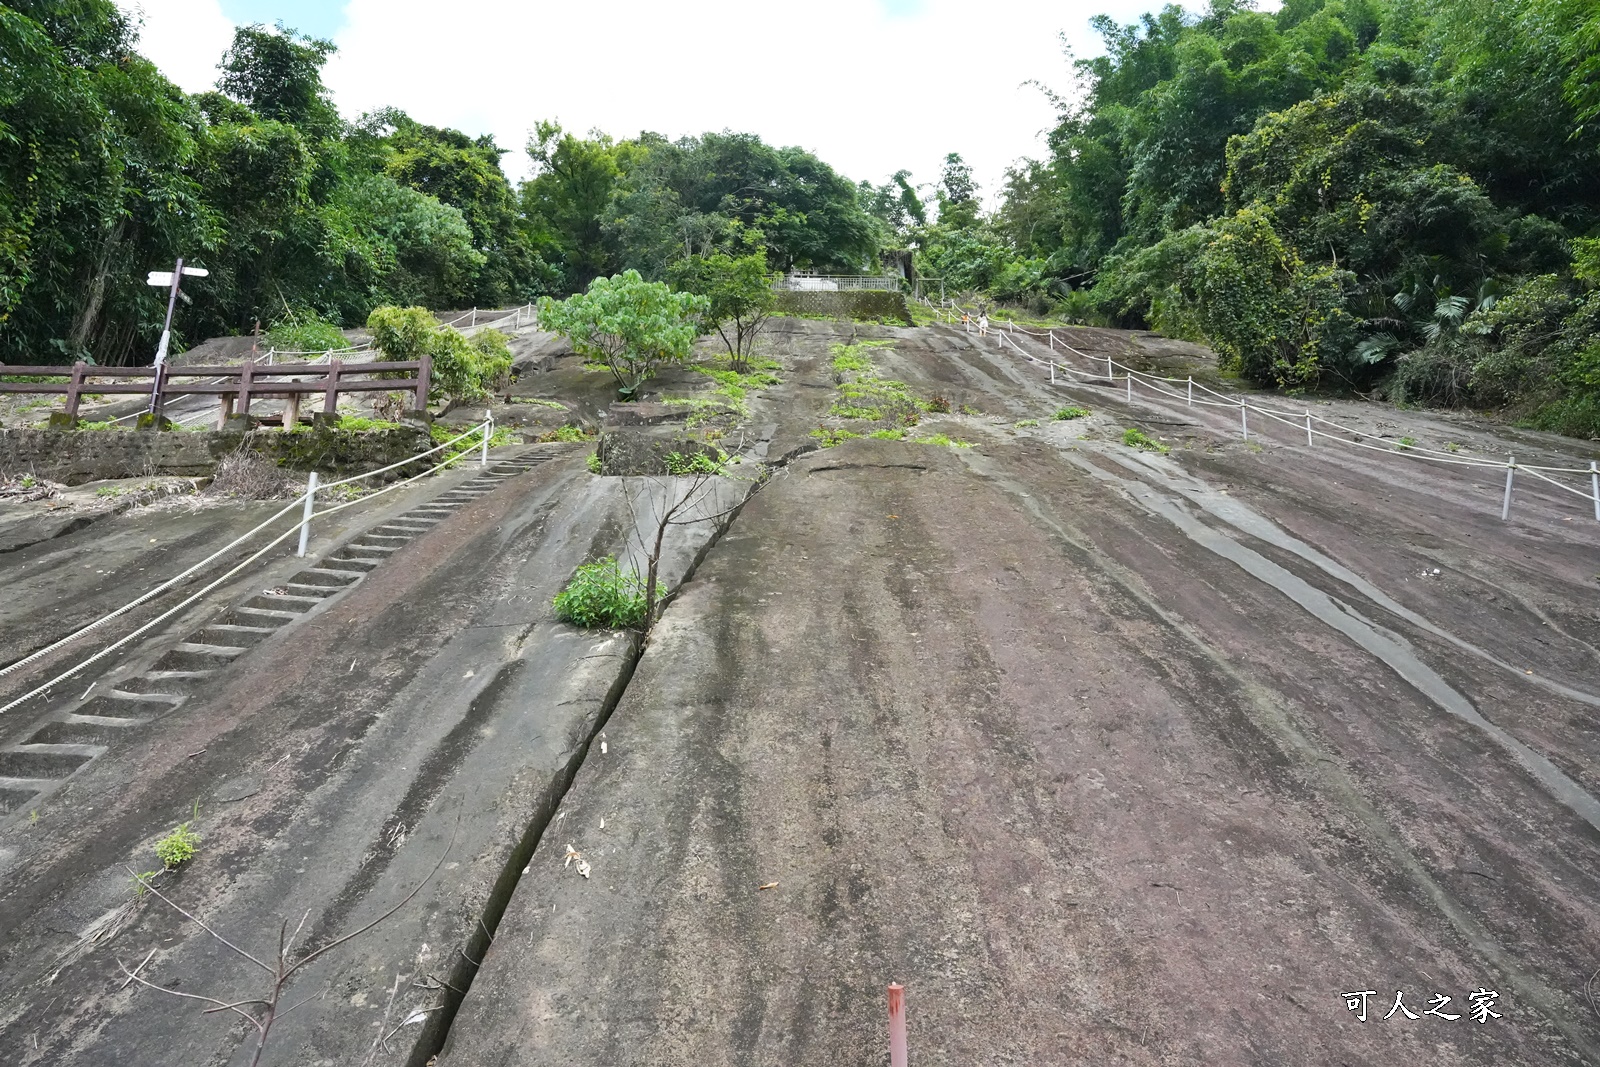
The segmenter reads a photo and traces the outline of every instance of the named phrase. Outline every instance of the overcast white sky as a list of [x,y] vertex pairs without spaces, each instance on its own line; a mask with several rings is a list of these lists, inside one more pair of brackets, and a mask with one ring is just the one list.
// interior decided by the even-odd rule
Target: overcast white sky
[[973,167],[987,198],[996,192],[1005,168],[1022,156],[1039,156],[1054,112],[1030,78],[1065,93],[1072,85],[1057,34],[1064,33],[1080,57],[1099,50],[1087,19],[1102,11],[1126,23],[1161,4],[1156,0],[812,0],[784,5],[737,0],[611,0],[605,3],[544,0],[346,0],[118,0],[145,15],[141,49],[186,91],[209,89],[236,22],[278,21],[334,39],[340,50],[324,75],[346,117],[384,105],[399,107],[422,122],[495,135],[513,181],[525,175],[527,131],[541,118],[555,118],[571,131],[602,129],[621,139],[649,129],[672,137],[723,129],[755,132],[770,144],[807,147],[852,180],[882,181],[903,166],[921,183],[934,181],[945,153],[959,151]]

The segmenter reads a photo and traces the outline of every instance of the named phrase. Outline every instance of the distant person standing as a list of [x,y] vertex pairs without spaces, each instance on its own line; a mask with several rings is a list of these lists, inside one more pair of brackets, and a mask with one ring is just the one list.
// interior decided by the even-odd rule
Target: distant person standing
[[964,331],[968,331],[971,321],[970,314],[963,312],[961,320]]
[[978,320],[978,328],[980,336],[986,336],[988,329],[988,319],[985,312],[980,312]]

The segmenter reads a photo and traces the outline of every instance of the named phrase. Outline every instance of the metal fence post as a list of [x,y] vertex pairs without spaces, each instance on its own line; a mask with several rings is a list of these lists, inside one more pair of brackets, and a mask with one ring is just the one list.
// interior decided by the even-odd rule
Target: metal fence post
[[1125,376],[1126,384],[1126,393],[1127,399],[1131,401],[1133,398],[1133,375],[1130,370]]
[[1107,372],[1108,380],[1114,383],[1113,362],[1109,354],[1106,358],[1107,366]]
[[1055,373],[1056,366],[1052,359],[1049,364],[1050,368],[1050,382],[1052,385],[1056,382]]
[[890,1058],[891,1067],[907,1067],[908,1059],[904,992],[904,988],[898,983],[891,983],[888,987]]
[[1307,410],[1305,416],[1308,447],[1314,446],[1311,413]]
[[1508,456],[1507,472],[1502,505],[1502,521],[1508,521],[1511,503],[1515,468],[1514,457]]
[[1247,405],[1241,398],[1240,404],[1241,416],[1241,425],[1242,439],[1248,442]]
[[488,413],[489,415],[483,427],[483,433],[480,457],[480,467],[486,466],[488,455],[489,443],[493,430],[493,422],[492,413]]
[[1192,407],[1193,401],[1193,380],[1191,375],[1188,379],[1187,392],[1187,406]]
[[314,512],[315,498],[318,486],[318,474],[314,470],[309,474],[302,520],[297,556],[304,557],[307,552],[311,520]]
[[1600,522],[1600,464],[1592,460],[1590,467],[1595,516],[1596,520]]

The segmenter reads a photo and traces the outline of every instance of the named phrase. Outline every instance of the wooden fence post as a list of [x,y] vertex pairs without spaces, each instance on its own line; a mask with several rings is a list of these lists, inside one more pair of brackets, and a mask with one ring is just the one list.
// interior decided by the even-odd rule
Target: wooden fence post
[[76,426],[78,415],[81,393],[85,374],[85,362],[79,361],[73,364],[70,380],[66,396],[66,413],[72,425]]
[[252,361],[246,361],[241,366],[240,381],[237,404],[237,414],[242,415],[248,415],[250,411],[252,381],[256,364]]
[[417,410],[426,412],[430,387],[431,363],[431,357],[425,353],[420,356],[417,372],[417,381],[415,402]]
[[340,375],[341,361],[336,359],[330,359],[326,382],[326,388],[323,409],[325,414],[335,413],[337,409],[339,379]]

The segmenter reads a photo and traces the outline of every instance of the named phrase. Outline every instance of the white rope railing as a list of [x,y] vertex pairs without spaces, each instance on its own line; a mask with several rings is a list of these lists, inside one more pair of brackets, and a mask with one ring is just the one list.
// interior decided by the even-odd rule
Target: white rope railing
[[271,517],[207,557],[133,600],[46,647],[0,669],[0,679],[52,653],[84,636],[93,630],[139,606],[197,572],[268,527],[302,504],[305,498],[303,494]]
[[302,533],[300,556],[305,554],[305,535],[311,521],[374,499],[457,463],[465,453],[454,454],[424,471],[390,485],[317,512],[313,510],[316,493],[372,477],[412,464],[474,436],[481,436],[480,464],[486,463],[489,443],[495,430],[492,415],[483,422],[433,448],[386,467],[319,486],[314,472],[307,490],[275,514],[204,559],[134,599],[42,649],[0,669],[2,678],[46,657],[176,586],[272,525],[298,507],[303,509],[302,518],[233,568],[191,596],[71,668],[0,707],[0,715],[43,693],[87,668],[205,596],[295,533]]
[[[1515,471],[1522,471],[1593,504],[1596,520],[1600,522],[1600,463],[1593,462],[1586,468],[1518,463],[1509,455],[1505,461],[1458,455],[1411,442],[1398,447],[1373,445],[1366,440],[1387,440],[1379,435],[1342,424],[1305,410],[1299,413],[1268,407],[1216,391],[1190,377],[1180,378],[1148,374],[1115,361],[1110,355],[1104,356],[1105,374],[1087,374],[1050,358],[1042,359],[1019,346],[1012,333],[1048,341],[1052,351],[1065,350],[1099,367],[1102,358],[1089,355],[1057,337],[1054,330],[1036,331],[1012,323],[993,328],[999,348],[1008,344],[1031,363],[1048,365],[1053,385],[1058,373],[1082,382],[1125,382],[1128,400],[1132,400],[1134,383],[1190,406],[1237,409],[1240,413],[1242,438],[1249,440],[1248,413],[1253,412],[1306,433],[1308,447],[1319,437],[1354,447],[1380,452],[1386,455],[1448,465],[1507,470],[1509,478],[1501,518],[1509,518],[1510,493]],[[1591,485],[1587,492],[1552,478],[1550,474],[1588,475]],[[1181,394],[1165,387],[1169,383],[1183,383],[1186,388]],[[1194,396],[1195,388],[1215,399]],[[1317,428],[1316,424],[1333,428],[1334,434]]]

